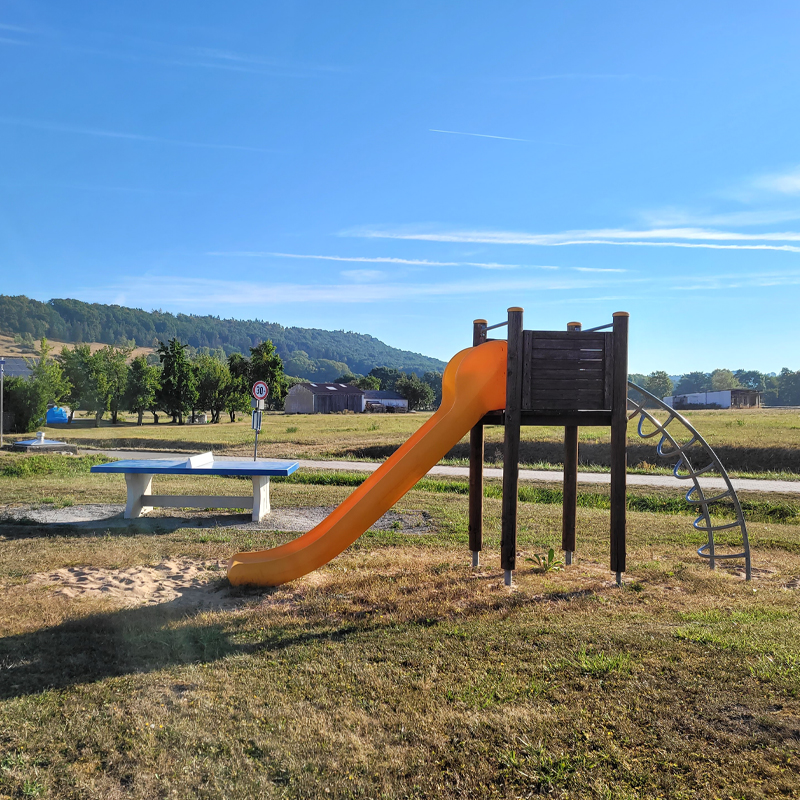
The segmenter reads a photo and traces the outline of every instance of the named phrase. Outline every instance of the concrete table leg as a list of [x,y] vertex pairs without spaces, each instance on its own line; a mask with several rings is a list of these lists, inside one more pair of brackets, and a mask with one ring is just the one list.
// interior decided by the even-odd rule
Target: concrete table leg
[[270,505],[269,488],[270,480],[270,476],[252,476],[253,488],[253,502],[252,521],[261,521],[271,510]]
[[137,518],[152,511],[154,507],[143,505],[143,498],[152,494],[152,474],[132,473],[125,473],[125,477],[127,488],[127,502],[124,514],[124,519],[132,519]]

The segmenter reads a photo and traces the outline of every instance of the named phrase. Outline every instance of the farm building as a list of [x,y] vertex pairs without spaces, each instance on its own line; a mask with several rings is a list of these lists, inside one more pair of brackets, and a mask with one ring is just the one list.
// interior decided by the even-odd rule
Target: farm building
[[286,414],[311,413],[330,413],[348,410],[359,413],[364,411],[364,391],[358,387],[345,384],[323,383],[302,383],[294,386],[290,389],[285,401],[284,409]]
[[706,408],[711,409],[717,408],[721,409],[740,408],[759,408],[761,404],[760,392],[748,389],[730,389],[725,390],[706,392],[699,392],[681,395],[664,397],[663,401],[668,405],[677,410],[698,409]]
[[364,390],[365,402],[365,411],[379,411],[408,412],[408,400],[404,398],[398,393],[394,391],[384,390]]
[[27,359],[23,357],[5,357],[5,377],[8,378],[16,377],[29,378],[32,374],[30,362],[38,362],[38,359]]

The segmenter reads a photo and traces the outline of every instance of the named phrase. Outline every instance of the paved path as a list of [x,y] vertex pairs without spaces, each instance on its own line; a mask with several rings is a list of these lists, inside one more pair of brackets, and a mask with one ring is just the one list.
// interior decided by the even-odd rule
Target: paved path
[[[757,480],[753,479],[731,479],[736,491],[749,491],[800,494],[800,481]],[[299,460],[300,467],[307,469],[325,469],[358,472],[374,472],[379,466],[378,462]],[[650,475],[628,474],[627,479],[628,486],[644,486],[674,488],[685,485],[687,490],[692,485],[687,481],[677,481],[672,475]],[[122,450],[92,450],[88,448],[81,448],[82,453],[97,452],[119,459],[138,458],[172,458],[188,454],[162,451]],[[519,474],[520,481],[562,482],[562,472],[520,469]],[[437,465],[428,472],[432,476],[468,477],[468,467]],[[578,473],[578,483],[610,485],[610,473]],[[701,478],[700,483],[705,488],[725,489],[722,478]],[[491,478],[502,478],[502,469],[485,467],[483,476]],[[226,460],[225,456],[218,456],[216,460]]]

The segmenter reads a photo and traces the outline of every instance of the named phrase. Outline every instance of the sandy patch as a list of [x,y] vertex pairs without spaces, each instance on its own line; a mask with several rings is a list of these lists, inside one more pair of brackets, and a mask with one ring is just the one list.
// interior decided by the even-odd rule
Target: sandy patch
[[92,597],[111,598],[125,606],[155,605],[164,603],[195,608],[218,609],[235,608],[245,600],[239,592],[235,597],[226,581],[226,561],[197,561],[186,559],[166,560],[155,566],[139,566],[117,570],[98,568],[89,566],[64,568],[31,576],[31,584],[52,587],[55,595],[71,598]]

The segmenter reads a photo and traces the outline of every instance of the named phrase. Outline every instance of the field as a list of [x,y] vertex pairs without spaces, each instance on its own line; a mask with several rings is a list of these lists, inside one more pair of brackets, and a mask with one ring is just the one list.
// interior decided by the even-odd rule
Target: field
[[[9,336],[4,334],[0,334],[0,355],[11,357],[36,357],[38,352],[39,342],[36,341],[37,352],[32,352],[27,348],[20,344],[15,343],[13,336]],[[75,343],[70,343],[48,339],[48,343],[54,348],[54,353],[59,354],[64,346],[71,350],[76,346]],[[153,347],[137,347],[132,351],[131,358],[141,355],[147,355],[154,352]],[[88,344],[92,353],[108,345],[97,342],[93,342]]]
[[[427,413],[372,415],[341,414],[325,415],[290,415],[265,413],[260,440],[260,453],[276,457],[366,460],[384,460],[431,416]],[[800,476],[800,412],[776,409],[756,411],[710,411],[690,412],[686,415],[715,449],[732,475],[794,479]],[[80,445],[107,448],[202,451],[209,449],[226,454],[246,454],[252,452],[253,435],[248,418],[233,424],[183,426],[148,423],[140,427],[129,421],[115,426],[104,423],[97,429],[89,419],[77,417],[73,426],[51,426],[47,435]],[[528,427],[522,429],[521,464],[533,467],[558,467],[562,464],[563,430],[555,427]],[[580,431],[579,457],[582,469],[606,469],[609,462],[609,429],[585,428]],[[633,422],[629,426],[629,464],[633,470],[644,472],[669,472],[668,468],[657,463],[654,440],[640,440]],[[492,464],[502,464],[503,432],[501,427],[486,427],[486,462]],[[466,436],[448,455],[446,463],[468,463],[468,440]]]
[[[543,486],[520,502],[520,549],[514,589],[504,588],[499,567],[499,486],[487,482],[484,566],[469,569],[465,482],[424,480],[394,510],[426,520],[422,532],[375,528],[322,570],[277,590],[233,591],[224,579],[224,559],[237,550],[270,547],[294,535],[230,524],[247,518],[202,512],[188,520],[169,515],[127,526],[53,526],[31,518],[83,503],[123,503],[125,486],[120,476],[87,474],[92,459],[1,455],[0,492],[6,512],[31,510],[0,522],[0,797],[101,798],[397,797],[750,798],[800,796],[800,504],[796,498],[744,494],[754,555],[754,581],[745,584],[738,562],[712,572],[694,554],[701,541],[684,506],[669,502],[670,493],[631,492],[629,517],[629,567],[621,589],[607,570],[608,518],[600,493],[581,495],[577,564],[544,572],[531,560],[561,542],[557,486]],[[130,575],[167,566],[194,565],[182,595],[168,602],[134,604],[102,591],[65,590],[54,574]],[[310,471],[273,484],[275,509],[304,509],[338,504],[363,475]],[[206,479],[202,490],[183,477],[162,478],[158,490],[240,493],[232,479]],[[206,587],[204,604],[194,600],[198,586]]]

